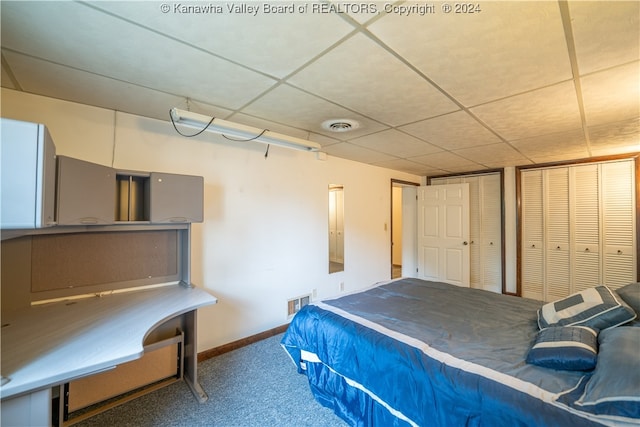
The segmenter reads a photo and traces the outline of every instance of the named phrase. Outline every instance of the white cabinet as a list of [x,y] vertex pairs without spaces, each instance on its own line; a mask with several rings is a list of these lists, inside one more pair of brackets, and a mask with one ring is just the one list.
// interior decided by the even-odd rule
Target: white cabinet
[[525,297],[548,301],[555,300],[592,286],[604,284],[614,289],[635,281],[637,277],[635,191],[634,160],[619,160],[606,162],[523,170],[521,174],[521,295]]
[[51,400],[52,402],[52,391],[51,388],[12,398],[2,400],[0,414],[1,416],[0,425],[17,427],[22,426],[26,427],[33,426],[47,426],[51,425],[52,415]]
[[0,122],[1,138],[0,142],[1,150],[1,216],[1,229],[29,229],[46,227],[55,225],[55,184],[56,162],[56,149],[45,125],[12,120],[2,118]]

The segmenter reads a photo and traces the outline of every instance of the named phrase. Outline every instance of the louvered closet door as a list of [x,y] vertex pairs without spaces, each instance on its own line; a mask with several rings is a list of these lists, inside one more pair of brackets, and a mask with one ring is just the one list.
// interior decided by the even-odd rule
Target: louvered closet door
[[569,258],[569,168],[564,168],[544,170],[543,174],[544,178],[545,208],[546,213],[545,234],[546,247],[545,256],[545,280],[546,290],[544,300],[549,301],[563,298],[569,295],[571,280]]
[[523,296],[550,301],[599,284],[604,284],[614,289],[635,281],[637,277],[635,190],[634,160],[615,161],[526,171],[521,173],[522,229],[521,286]]
[[542,170],[533,170],[521,172],[521,218],[522,222],[521,275],[522,280],[521,287],[523,297],[540,300],[544,300],[544,254],[543,247],[544,215]]
[[588,164],[570,168],[571,192],[573,210],[571,214],[574,240],[573,267],[573,287],[571,292],[577,292],[599,284],[601,275],[600,250],[600,216],[599,177],[599,164]]
[[601,176],[602,180],[601,192],[603,216],[602,230],[604,247],[603,252],[603,278],[604,284],[614,289],[635,281],[636,275],[636,250],[635,246],[636,230],[634,207],[635,203],[634,182],[634,163],[629,161],[602,164]]

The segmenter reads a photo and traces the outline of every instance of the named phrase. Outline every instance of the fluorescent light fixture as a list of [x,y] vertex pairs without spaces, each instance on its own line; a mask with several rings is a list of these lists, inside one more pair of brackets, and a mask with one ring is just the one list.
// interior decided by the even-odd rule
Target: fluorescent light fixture
[[229,138],[237,139],[239,141],[254,141],[303,151],[316,152],[320,150],[321,146],[314,142],[281,134],[267,130],[247,126],[228,121],[199,114],[188,111],[172,108],[170,113],[173,123],[221,134]]

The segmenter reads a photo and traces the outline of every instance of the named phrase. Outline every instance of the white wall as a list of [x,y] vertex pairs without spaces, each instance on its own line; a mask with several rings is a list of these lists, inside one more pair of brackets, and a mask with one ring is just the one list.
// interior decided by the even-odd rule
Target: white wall
[[[204,222],[192,226],[192,281],[219,298],[219,304],[199,310],[198,352],[279,326],[287,322],[287,299],[316,291],[318,299],[338,294],[339,284],[344,281],[345,291],[352,291],[390,278],[390,179],[418,181],[420,177],[328,156],[326,161],[316,160],[313,154],[271,147],[268,159],[263,158],[266,146],[262,144],[230,142],[218,135],[204,134],[196,138],[184,138],[177,135],[170,123],[94,107],[2,89],[2,117],[46,124],[60,154],[126,170],[153,171],[202,175],[205,181]],[[344,184],[345,212],[345,271],[328,275],[328,184]]]

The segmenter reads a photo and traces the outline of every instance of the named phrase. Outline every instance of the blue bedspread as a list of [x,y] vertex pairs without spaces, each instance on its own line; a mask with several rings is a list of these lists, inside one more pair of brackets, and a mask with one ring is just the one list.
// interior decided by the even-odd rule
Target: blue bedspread
[[306,374],[315,398],[353,426],[574,426],[601,425],[601,420],[561,403],[558,398],[584,384],[585,372],[557,371],[526,364],[525,359],[537,332],[536,313],[542,302],[415,279],[401,279],[354,294],[306,306],[296,315],[281,342],[301,373]]

